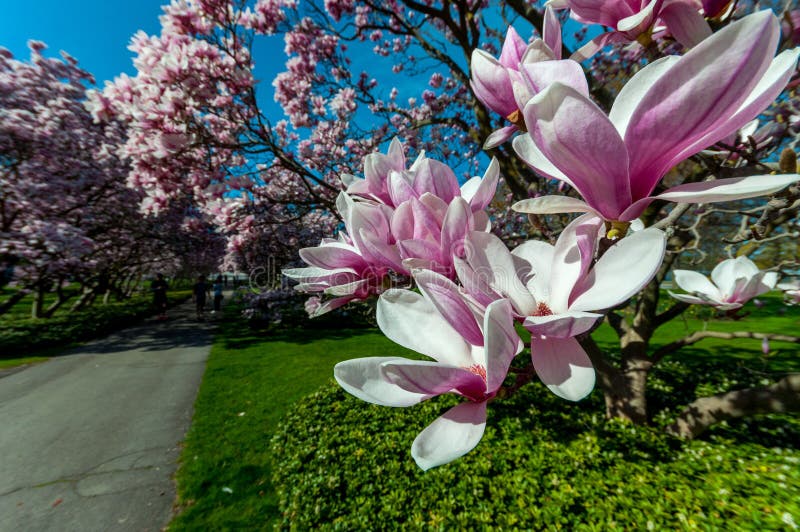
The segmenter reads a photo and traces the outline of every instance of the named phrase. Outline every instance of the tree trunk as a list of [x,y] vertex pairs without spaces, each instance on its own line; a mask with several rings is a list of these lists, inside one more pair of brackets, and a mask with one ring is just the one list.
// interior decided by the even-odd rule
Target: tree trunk
[[4,314],[9,311],[12,307],[27,295],[29,291],[24,289],[20,289],[0,304],[0,315]]
[[44,286],[41,282],[36,285],[34,293],[33,303],[31,309],[31,318],[38,319],[43,317],[43,306],[45,291]]
[[637,424],[646,424],[648,420],[646,394],[647,379],[649,371],[652,366],[648,360],[634,359],[627,362],[624,368],[615,380],[614,386],[610,387],[603,386],[606,408],[606,414],[608,418],[618,418],[627,420]]

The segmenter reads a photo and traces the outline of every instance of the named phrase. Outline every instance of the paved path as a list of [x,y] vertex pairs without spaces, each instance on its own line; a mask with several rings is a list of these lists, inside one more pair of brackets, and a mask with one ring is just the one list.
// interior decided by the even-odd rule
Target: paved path
[[169,321],[157,323],[152,321],[92,343],[43,363],[0,378],[0,531],[104,531],[113,530],[158,531],[170,520],[175,493],[173,479],[181,443],[190,424],[192,409],[210,349],[212,326],[191,320],[193,306],[190,301],[171,311]]

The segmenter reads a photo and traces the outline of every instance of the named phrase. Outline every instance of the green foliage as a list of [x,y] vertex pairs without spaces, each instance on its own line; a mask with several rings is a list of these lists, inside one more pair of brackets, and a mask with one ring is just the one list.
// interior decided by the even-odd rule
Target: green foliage
[[283,516],[279,528],[295,530],[326,529],[506,529],[549,529],[580,530],[635,529],[659,530],[698,527],[705,529],[782,529],[787,514],[796,520],[800,517],[800,502],[796,496],[800,487],[800,420],[772,415],[766,419],[784,432],[783,447],[772,447],[771,435],[726,429],[715,430],[708,441],[682,442],[663,435],[656,429],[603,419],[599,392],[580,404],[564,403],[538,383],[525,386],[510,399],[491,403],[487,430],[476,450],[452,463],[423,473],[410,458],[410,446],[416,434],[458,400],[450,395],[407,409],[392,409],[362,403],[332,384],[303,400],[288,414],[272,441],[271,452]]
[[[152,297],[148,295],[137,295],[127,300],[110,302],[106,304],[97,303],[83,310],[72,313],[62,312],[50,318],[34,319],[17,315],[4,316],[0,328],[0,358],[18,358],[47,348],[63,346],[101,336],[128,325],[153,313]],[[170,305],[185,300],[190,296],[189,291],[169,293]]]
[[[329,381],[336,361],[365,356],[415,356],[373,329],[313,328],[252,330],[240,317],[241,309],[229,304],[212,349],[177,477],[181,512],[169,527],[174,530],[268,530],[275,524],[288,530],[418,528],[455,529],[475,528],[596,530],[627,529],[680,529],[696,525],[701,529],[782,529],[785,512],[800,523],[800,510],[794,496],[800,488],[799,421],[785,415],[742,420],[712,430],[704,440],[685,444],[662,435],[658,428],[641,428],[604,420],[601,393],[596,390],[588,400],[575,404],[558,399],[537,384],[526,385],[516,396],[490,404],[487,433],[475,451],[451,464],[422,473],[410,458],[410,445],[417,433],[459,399],[448,395],[409,409],[381,408],[353,399],[331,385],[308,397]],[[680,407],[698,396],[775,379],[782,372],[800,370],[796,345],[776,343],[769,357],[762,356],[759,342],[708,340],[679,352],[651,374],[649,400],[658,427],[670,421]],[[713,320],[707,326],[716,330],[762,330],[786,333],[797,322],[798,307],[781,317],[779,296],[743,321]],[[659,330],[659,343],[665,343],[706,325],[691,315],[685,320],[675,320]],[[601,328],[598,340],[607,351],[618,347],[613,331]],[[514,361],[518,367],[528,362],[525,354]]]

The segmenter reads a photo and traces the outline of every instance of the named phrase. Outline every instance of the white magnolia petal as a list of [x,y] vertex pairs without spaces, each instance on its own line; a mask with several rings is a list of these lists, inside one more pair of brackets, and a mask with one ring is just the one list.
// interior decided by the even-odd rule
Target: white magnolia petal
[[661,230],[650,228],[632,234],[622,239],[610,248],[598,261],[586,277],[580,281],[573,292],[574,301],[570,305],[570,310],[596,311],[613,307],[630,298],[652,279],[662,262],[666,247],[666,236]]
[[587,212],[596,213],[596,211],[586,203],[579,199],[567,196],[542,196],[519,201],[512,206],[512,209],[518,212],[533,214],[553,214],[575,212]]
[[590,330],[602,315],[600,314],[575,311],[569,311],[564,313],[542,316],[527,316],[523,325],[533,335],[557,338],[566,338],[573,337],[586,332]]
[[680,185],[669,189],[655,198],[678,203],[705,203],[731,201],[741,199],[745,199],[774,193],[791,184],[800,180],[800,174],[779,174],[777,175],[763,175],[721,179]]
[[[428,356],[440,362],[460,367],[468,367],[472,364],[471,349],[458,332],[451,327],[439,314],[435,307],[421,295],[407,290],[392,289],[383,293],[377,302],[376,319],[381,330],[388,338],[402,346]],[[420,331],[430,331],[421,335]]]
[[668,291],[669,295],[677,300],[691,304],[695,304],[706,305],[710,304],[709,300],[703,299],[698,297],[685,294],[675,293],[671,291]]
[[424,470],[445,464],[468,453],[478,444],[485,430],[486,418],[486,402],[466,402],[453,407],[427,427],[417,436],[412,445],[411,452],[412,456],[419,467]]
[[719,300],[721,296],[719,289],[705,276],[697,272],[689,270],[674,270],[673,273],[676,284],[685,291],[690,293],[703,294],[712,299]]
[[574,338],[559,339],[555,338],[542,339],[531,338],[531,353],[533,365],[540,379],[552,392],[558,396],[571,401],[577,401],[587,396],[595,386],[595,372],[590,360],[581,346]]

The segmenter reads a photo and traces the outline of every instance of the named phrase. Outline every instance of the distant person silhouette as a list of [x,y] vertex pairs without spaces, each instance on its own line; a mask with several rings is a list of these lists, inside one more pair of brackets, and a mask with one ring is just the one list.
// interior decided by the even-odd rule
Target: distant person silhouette
[[196,306],[196,316],[198,320],[203,320],[204,318],[206,299],[209,289],[204,276],[199,274],[198,280],[193,287],[193,296]]
[[168,285],[162,273],[158,273],[155,280],[151,284],[151,289],[153,293],[153,301],[154,307],[158,312],[158,319],[164,320],[168,318],[166,312],[168,304],[167,293]]
[[213,292],[213,309],[212,313],[220,312],[221,308],[221,303],[223,299],[223,278],[220,274],[216,278],[212,288]]

